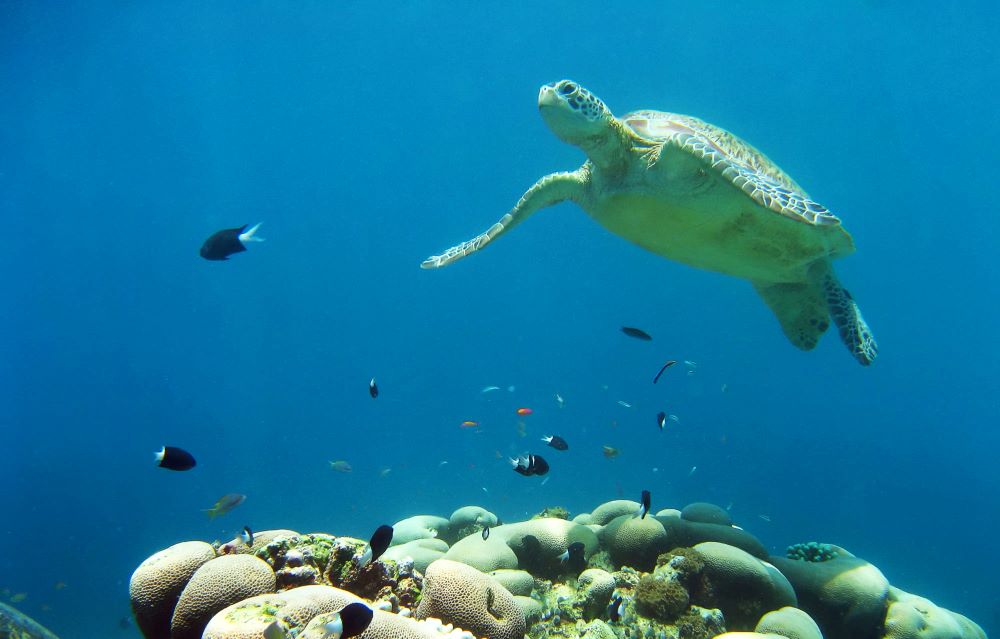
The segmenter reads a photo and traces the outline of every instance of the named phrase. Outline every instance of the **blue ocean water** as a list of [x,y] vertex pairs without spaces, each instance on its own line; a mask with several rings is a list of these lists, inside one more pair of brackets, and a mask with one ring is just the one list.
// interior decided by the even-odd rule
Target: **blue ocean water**
[[[789,543],[811,540],[834,542],[875,563],[894,584],[1000,631],[992,557],[1000,502],[997,419],[995,150],[998,18],[992,3],[848,3],[652,2],[621,5],[570,1],[535,3],[60,3],[8,2],[0,6],[0,269],[3,273],[0,502],[0,592],[65,638],[138,637],[128,625],[128,576],[146,556],[177,541],[229,539],[244,525],[367,536],[378,524],[478,503],[511,522],[556,504],[577,512],[650,488],[656,510],[705,499],[731,508],[732,517],[780,555]],[[836,264],[880,341],[881,357],[869,370],[856,365],[832,333],[811,353],[796,351],[747,283],[665,261],[610,235],[569,203],[544,211],[482,253],[440,271],[421,271],[419,261],[487,228],[542,174],[578,167],[583,154],[555,139],[537,115],[537,88],[566,76],[584,83],[619,114],[641,107],[688,113],[727,128],[763,150],[844,221],[859,250]],[[265,242],[221,264],[198,258],[200,243],[215,230],[259,221]],[[543,451],[553,466],[547,484],[511,473],[504,456]],[[185,447],[199,458],[195,471],[174,474],[154,467],[151,454],[165,444]],[[201,511],[230,491],[249,495],[239,510],[210,522]],[[649,378],[667,358],[697,362],[693,375],[676,366],[654,387]],[[571,442],[567,453],[544,452],[538,438],[556,432]],[[621,335],[620,325],[641,326],[655,337],[648,344]],[[679,416],[662,434],[654,422],[659,409]],[[327,461],[349,460],[353,473],[335,473]],[[516,407],[533,408],[519,435]],[[373,402],[366,387],[374,375],[383,393]],[[603,458],[604,444],[621,449],[618,459]],[[467,418],[481,422],[481,432],[458,427]]]

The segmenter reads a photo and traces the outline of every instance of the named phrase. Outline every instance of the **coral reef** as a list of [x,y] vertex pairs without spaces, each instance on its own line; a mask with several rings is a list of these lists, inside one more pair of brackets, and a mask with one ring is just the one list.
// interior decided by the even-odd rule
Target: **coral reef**
[[[561,506],[555,506],[553,507],[547,507],[540,512],[532,516],[531,519],[554,518],[569,520],[569,511]],[[588,521],[587,523],[592,523]]]
[[[682,511],[663,509],[656,516],[636,517],[637,502],[614,500],[569,521],[564,510],[552,508],[529,520],[501,525],[492,513],[475,505],[456,509],[448,519],[424,514],[398,522],[393,544],[378,561],[360,566],[365,541],[349,537],[281,530],[258,532],[251,547],[236,539],[223,543],[185,542],[156,553],[135,569],[130,583],[133,611],[146,639],[259,639],[271,623],[294,639],[321,639],[327,632],[322,626],[347,603],[364,601],[376,611],[372,624],[359,639],[580,639],[707,639],[718,635],[748,639],[986,639],[982,629],[969,619],[892,586],[875,567],[838,546],[814,541],[788,547],[788,557],[767,558],[763,545],[751,534],[729,524],[726,511],[710,504],[690,504]],[[486,525],[492,531],[485,539],[480,532]]]

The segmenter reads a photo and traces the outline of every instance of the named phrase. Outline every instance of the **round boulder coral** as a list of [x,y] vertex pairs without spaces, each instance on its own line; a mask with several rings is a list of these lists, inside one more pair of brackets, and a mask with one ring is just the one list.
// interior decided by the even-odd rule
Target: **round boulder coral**
[[396,546],[392,546],[382,555],[383,559],[399,562],[407,558],[412,559],[414,568],[422,573],[425,572],[430,563],[442,557],[449,549],[448,544],[440,539],[418,539]]
[[635,589],[635,600],[636,610],[640,615],[666,623],[672,622],[688,608],[689,596],[684,587],[678,582],[668,579],[659,579],[651,575],[642,575]]
[[209,620],[220,610],[253,596],[274,592],[276,582],[274,572],[267,563],[251,555],[226,555],[211,560],[200,567],[189,580],[180,596],[171,621],[171,639],[200,639]]
[[761,561],[741,549],[716,542],[706,542],[693,546],[705,563],[703,574],[707,581],[707,586],[692,593],[692,601],[700,606],[721,609],[726,620],[726,629],[745,630],[753,628],[764,613],[784,607],[797,605],[795,594],[787,580],[772,566]]
[[598,547],[597,536],[587,527],[564,519],[554,518],[541,518],[502,526],[494,529],[495,536],[504,539],[518,559],[519,567],[534,574],[545,574],[561,569],[563,565],[559,557],[572,543],[579,542],[584,545],[584,557],[589,557]]
[[513,569],[518,567],[518,558],[508,545],[502,536],[494,533],[485,540],[479,535],[470,535],[458,541],[448,549],[442,558],[463,563],[485,572],[498,569]]
[[604,615],[616,585],[615,578],[605,570],[594,568],[582,571],[577,580],[578,596],[579,603],[584,618],[593,619]]
[[526,629],[524,616],[511,594],[491,577],[463,563],[442,559],[432,563],[426,573],[422,598],[413,616],[418,619],[436,617],[460,627],[486,639],[522,639]]
[[765,634],[776,634],[791,639],[823,639],[820,629],[813,619],[806,613],[798,608],[790,607],[785,607],[769,612],[762,617],[755,627],[755,632]]
[[615,519],[603,528],[600,535],[601,541],[608,550],[611,560],[618,566],[629,566],[638,570],[649,571],[653,569],[657,556],[672,547],[666,529],[657,519],[650,517],[640,519],[630,515],[624,515]]
[[216,557],[215,549],[208,543],[197,541],[190,541],[176,544],[154,554],[141,563],[132,575],[129,586],[132,609],[139,629],[147,639],[170,639],[170,623],[177,601],[190,578],[202,565]]
[[215,614],[205,628],[202,639],[261,639],[265,628],[276,621],[281,630],[287,633],[293,630],[299,631],[318,615],[338,611],[348,604],[363,601],[351,593],[328,586],[314,585],[297,588],[280,593],[255,596],[231,605]]
[[500,569],[489,572],[489,575],[515,596],[529,596],[535,585],[534,577],[529,572],[522,570]]
[[442,517],[427,515],[418,515],[396,522],[393,527],[392,545],[400,545],[418,539],[434,538],[447,535],[450,525],[449,520]]
[[714,504],[703,502],[694,502],[684,507],[681,511],[681,518],[694,522],[730,526],[732,521],[728,511]]
[[712,541],[721,543],[739,548],[760,559],[764,560],[768,559],[768,552],[764,545],[751,534],[741,529],[730,525],[696,522],[671,516],[663,517],[657,515],[656,519],[661,522],[667,531],[671,541],[671,546],[679,546],[692,547],[700,543]]
[[772,557],[771,561],[791,583],[798,597],[800,607],[816,621],[826,639],[850,639],[875,637],[885,618],[889,585],[883,574],[873,565],[838,548],[838,557],[826,561],[814,562],[788,559],[783,557]]
[[890,586],[888,598],[889,603],[884,626],[884,639],[986,639],[986,635],[982,628],[968,618],[940,607],[925,598],[908,593]]
[[639,510],[640,503],[630,500],[613,500],[604,503],[597,507],[590,515],[590,519],[589,524],[605,525],[621,515],[633,515]]

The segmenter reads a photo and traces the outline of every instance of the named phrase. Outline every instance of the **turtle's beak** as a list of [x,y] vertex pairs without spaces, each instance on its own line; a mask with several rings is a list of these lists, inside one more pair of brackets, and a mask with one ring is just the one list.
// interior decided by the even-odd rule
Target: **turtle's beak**
[[538,105],[540,109],[547,106],[556,106],[562,101],[554,87],[554,84],[548,84],[542,86],[539,91],[538,100]]

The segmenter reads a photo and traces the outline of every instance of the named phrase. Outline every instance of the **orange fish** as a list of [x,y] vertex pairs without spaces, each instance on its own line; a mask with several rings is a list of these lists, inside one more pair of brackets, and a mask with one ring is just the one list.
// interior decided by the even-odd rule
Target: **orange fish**
[[533,413],[533,410],[529,408],[518,408],[516,412],[517,412],[518,415],[525,416],[529,415]]
[[460,427],[465,428],[471,428],[478,427],[479,425],[478,421],[466,420],[461,423]]

